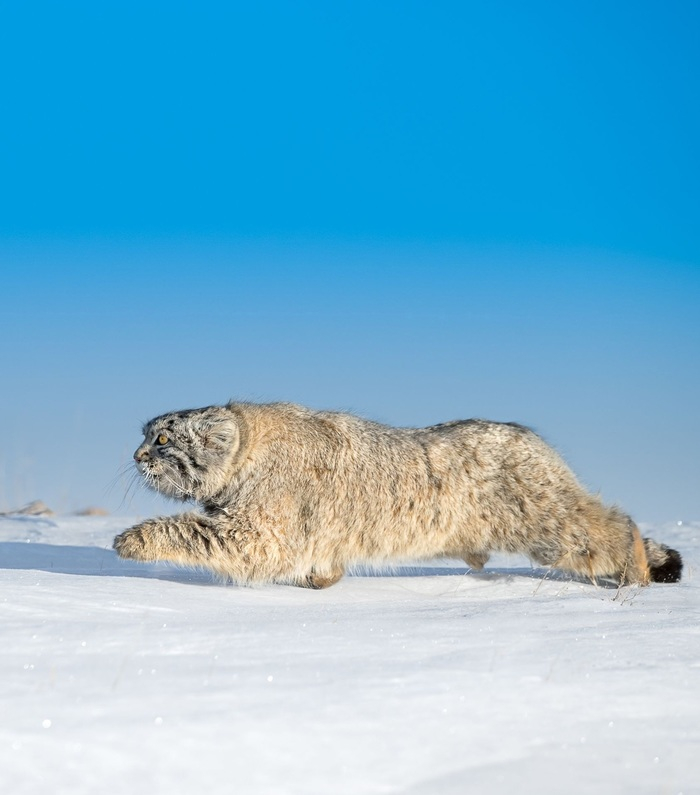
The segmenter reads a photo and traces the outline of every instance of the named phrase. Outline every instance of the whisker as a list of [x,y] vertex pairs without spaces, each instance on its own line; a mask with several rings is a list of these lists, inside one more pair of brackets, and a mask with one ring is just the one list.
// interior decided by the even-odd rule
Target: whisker
[[108,496],[113,491],[117,484],[123,482],[124,478],[131,473],[133,464],[127,463],[119,467],[116,474],[109,482],[106,487],[105,492]]
[[136,491],[143,486],[140,476],[140,473],[134,468],[132,466],[128,472],[124,472],[125,477],[128,473],[129,479],[124,494],[117,509],[120,510],[127,504],[129,508],[133,502]]
[[165,479],[178,491],[183,495],[187,495],[189,493],[185,489],[178,484],[169,476],[165,473],[161,473],[161,476]]

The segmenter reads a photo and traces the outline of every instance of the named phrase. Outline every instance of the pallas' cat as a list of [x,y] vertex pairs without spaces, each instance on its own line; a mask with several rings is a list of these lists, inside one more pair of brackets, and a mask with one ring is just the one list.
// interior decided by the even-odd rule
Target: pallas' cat
[[148,520],[117,536],[113,545],[121,557],[144,561],[167,561],[210,569],[237,582],[278,582],[323,589],[339,580],[349,566],[440,557],[460,558],[475,569],[483,568],[493,550],[525,554],[536,562],[592,578],[611,578],[622,584],[679,581],[682,567],[680,553],[648,538],[642,539],[636,525],[625,513],[586,491],[557,453],[536,434],[521,425],[472,419],[419,428],[393,428],[347,414],[312,410],[290,404],[236,403],[168,413],[149,421],[144,428],[144,440],[133,456],[149,488],[178,500],[198,502],[203,510]]

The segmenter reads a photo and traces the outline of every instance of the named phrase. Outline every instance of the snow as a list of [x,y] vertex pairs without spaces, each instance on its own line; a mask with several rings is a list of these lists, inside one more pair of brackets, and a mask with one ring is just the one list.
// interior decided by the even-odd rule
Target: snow
[[111,549],[112,537],[133,522],[115,517],[0,517],[0,716],[0,784],[6,793],[123,793],[188,792],[264,794],[399,793],[405,795],[536,792],[700,793],[700,590],[696,574],[700,557],[700,522],[644,527],[648,534],[681,550],[686,566],[681,584],[607,589],[532,567],[525,559],[496,557],[481,574],[445,561],[347,577],[327,591],[311,591],[284,586],[245,588],[219,583],[205,573],[162,564],[146,565],[118,560]]

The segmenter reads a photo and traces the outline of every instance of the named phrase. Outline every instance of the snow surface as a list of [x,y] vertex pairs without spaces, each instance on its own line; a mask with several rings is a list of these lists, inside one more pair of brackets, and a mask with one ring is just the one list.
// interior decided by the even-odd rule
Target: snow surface
[[686,565],[682,584],[619,589],[600,587],[532,567],[523,559],[495,558],[481,574],[445,560],[381,574],[349,576],[325,592],[278,586],[245,588],[217,583],[209,575],[164,564],[146,565],[118,560],[110,547],[113,536],[132,523],[122,518],[68,518],[0,517],[0,783],[2,793],[247,793],[316,795],[378,793],[421,795],[468,793],[700,793],[700,522],[643,529],[682,551]]

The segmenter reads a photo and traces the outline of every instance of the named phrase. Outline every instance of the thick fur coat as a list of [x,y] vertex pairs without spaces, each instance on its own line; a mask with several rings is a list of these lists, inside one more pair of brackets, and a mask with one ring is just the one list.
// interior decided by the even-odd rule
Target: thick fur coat
[[134,455],[137,467],[152,489],[179,500],[199,502],[203,511],[145,521],[115,538],[114,546],[120,556],[145,561],[166,560],[181,564],[205,567],[238,582],[285,582],[319,589],[334,584],[351,565],[442,557],[461,558],[474,568],[482,569],[492,551],[523,553],[536,562],[592,578],[611,578],[622,584],[679,581],[682,565],[679,553],[642,536],[630,517],[587,492],[556,452],[532,431],[520,425],[472,419],[416,429],[390,427],[342,413],[315,411],[291,404],[234,403],[162,415],[145,424],[144,440]]

